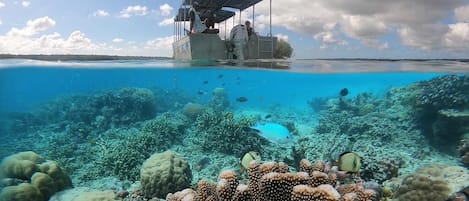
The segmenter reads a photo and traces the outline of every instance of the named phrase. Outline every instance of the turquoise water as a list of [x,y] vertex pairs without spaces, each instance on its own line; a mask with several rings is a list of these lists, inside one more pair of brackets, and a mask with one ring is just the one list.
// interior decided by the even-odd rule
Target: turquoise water
[[[469,63],[462,61],[391,61],[369,60],[303,60],[272,64],[248,63],[250,67],[205,65],[163,60],[101,62],[44,62],[24,60],[0,60],[0,154],[2,158],[19,152],[33,151],[47,159],[56,161],[69,176],[75,187],[86,187],[91,189],[136,192],[131,186],[140,180],[139,172],[143,162],[152,154],[172,150],[183,156],[190,166],[192,175],[188,186],[197,184],[200,179],[216,181],[219,172],[224,169],[239,170],[241,157],[248,151],[259,151],[263,161],[284,162],[297,172],[300,158],[311,160],[336,161],[341,153],[351,151],[359,154],[364,160],[359,174],[363,180],[383,183],[391,178],[413,173],[419,168],[432,164],[441,164],[463,167],[461,142],[468,130],[469,120],[464,116],[469,108]],[[273,122],[286,126],[294,139],[286,143],[276,143],[271,139],[264,139],[249,127],[256,123]],[[463,116],[456,118],[441,116],[445,111]],[[175,192],[183,188],[177,188],[168,192]],[[2,189],[6,184],[0,182]]]

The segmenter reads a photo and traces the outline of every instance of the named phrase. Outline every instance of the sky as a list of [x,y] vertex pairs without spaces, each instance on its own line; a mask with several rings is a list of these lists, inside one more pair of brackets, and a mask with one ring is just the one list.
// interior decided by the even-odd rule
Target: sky
[[[376,58],[399,59],[418,58],[416,59],[469,58],[469,0],[272,0],[272,34],[290,43],[294,50],[293,57],[298,59],[315,58]],[[172,56],[172,44],[174,37],[173,19],[183,0],[82,0],[78,1],[64,0],[0,0],[0,53],[21,54],[96,54],[146,56]],[[249,8],[228,21],[217,26],[220,30],[223,39],[225,27],[229,31],[233,25],[248,20],[254,21],[254,30],[262,35],[269,34],[269,0],[264,0],[255,6],[255,13]]]

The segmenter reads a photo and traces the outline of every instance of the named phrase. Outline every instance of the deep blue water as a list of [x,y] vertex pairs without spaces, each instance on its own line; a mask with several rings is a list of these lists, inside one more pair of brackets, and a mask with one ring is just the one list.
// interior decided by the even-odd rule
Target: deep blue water
[[[301,109],[307,107],[307,101],[315,97],[325,97],[338,96],[338,92],[343,88],[348,88],[351,96],[359,93],[366,92],[381,94],[391,86],[403,86],[421,80],[426,80],[439,75],[446,74],[444,66],[449,63],[440,63],[441,71],[434,71],[436,64],[429,64],[433,72],[412,72],[406,71],[406,65],[402,62],[389,63],[391,62],[365,61],[358,62],[354,61],[322,61],[311,64],[309,69],[307,62],[299,62],[290,70],[277,70],[206,67],[189,67],[179,66],[172,68],[166,65],[150,64],[143,62],[126,63],[125,67],[120,66],[116,67],[113,63],[100,63],[96,69],[91,63],[84,66],[63,64],[45,65],[17,65],[11,61],[4,64],[0,71],[0,111],[24,111],[32,109],[39,104],[60,96],[81,93],[91,93],[96,91],[126,87],[158,87],[170,90],[178,89],[195,96],[201,101],[208,100],[213,89],[217,87],[224,87],[233,103],[251,107],[265,107],[277,104]],[[247,97],[249,101],[242,103],[238,103],[234,100],[239,96]],[[450,63],[449,72],[453,72],[459,64]],[[425,63],[415,63],[411,65],[423,68]],[[376,72],[366,73],[367,69],[381,69]],[[461,73],[467,68],[467,64],[461,64]],[[200,96],[198,92],[207,92]],[[157,68],[161,65],[165,68]]]

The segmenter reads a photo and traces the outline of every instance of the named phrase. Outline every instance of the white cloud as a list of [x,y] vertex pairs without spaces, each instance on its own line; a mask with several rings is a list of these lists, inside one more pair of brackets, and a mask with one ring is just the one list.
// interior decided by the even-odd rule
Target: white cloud
[[160,6],[160,11],[162,16],[167,16],[171,14],[171,11],[174,9],[168,4],[166,3]]
[[29,7],[31,3],[30,1],[23,1],[22,0],[21,5],[25,7]]
[[159,23],[159,26],[167,26],[173,24],[174,20],[173,18],[167,18],[165,19]]
[[115,43],[120,43],[124,41],[122,38],[115,38],[111,41]]
[[2,22],[0,18],[0,25],[2,25]]
[[168,36],[166,37],[161,37],[147,41],[145,47],[146,50],[155,51],[155,54],[153,55],[171,56],[172,54],[172,44],[174,37],[172,36]]
[[416,25],[413,27],[404,27],[398,30],[398,33],[401,39],[402,44],[411,47],[428,51],[437,49],[441,47],[441,42],[442,38],[448,30],[448,28],[446,25],[438,24],[425,24],[421,25]]
[[461,52],[468,52],[469,54],[469,23],[455,23],[457,24],[453,24],[449,25],[449,30],[444,36],[443,45],[448,48],[454,51]]
[[118,17],[125,18],[129,18],[133,16],[143,16],[148,14],[148,10],[146,6],[134,5],[136,6],[129,6],[125,9],[124,9],[120,12],[120,16]]
[[344,40],[338,39],[335,33],[331,31],[325,31],[314,35],[314,39],[324,42],[323,43],[321,47],[322,49],[326,48],[331,45],[348,45],[348,42]]
[[[379,49],[389,48],[389,41],[384,36],[388,34],[397,34],[403,45],[419,49],[429,50],[445,48],[442,41],[446,33],[453,33],[450,31],[456,31],[456,27],[450,28],[447,24],[442,24],[453,11],[455,19],[459,22],[467,22],[469,17],[469,7],[466,0],[453,0],[449,1],[435,0],[395,0],[391,1],[385,0],[318,0],[314,1],[306,0],[276,0],[272,7],[273,11],[272,21],[275,26],[280,26],[290,30],[310,36],[329,45],[339,42],[343,44],[345,40],[357,40],[367,46]],[[269,1],[262,1],[256,8],[256,24],[269,24]]]
[[282,40],[288,42],[288,35],[280,34],[276,34],[278,35],[274,35],[280,40]]
[[93,14],[93,16],[104,17],[109,16],[109,13],[107,11],[99,9],[100,10],[95,11]]
[[0,53],[27,54],[58,54],[71,53],[75,54],[86,53],[91,53],[96,50],[105,48],[104,46],[95,44],[80,31],[73,31],[67,38],[63,38],[59,33],[55,32],[51,34],[41,34],[44,32],[55,26],[56,22],[47,16],[45,17],[29,20],[23,28],[13,28],[4,35],[0,35]]
[[47,16],[43,17],[32,20],[29,20],[24,28],[20,29],[14,27],[8,32],[7,33],[8,36],[20,36],[29,37],[34,35],[40,32],[48,29],[54,26],[55,26],[56,22],[52,19]]
[[459,22],[469,22],[469,5],[467,5],[465,6],[459,7],[454,10],[455,16],[455,20],[457,20]]
[[6,7],[5,6],[5,4],[4,3],[0,1],[0,8]]

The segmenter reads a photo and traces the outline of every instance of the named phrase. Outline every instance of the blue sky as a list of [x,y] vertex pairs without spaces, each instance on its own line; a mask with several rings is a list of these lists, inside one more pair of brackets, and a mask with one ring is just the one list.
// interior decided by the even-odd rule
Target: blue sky
[[[273,34],[288,41],[294,47],[294,58],[469,58],[469,0],[347,0],[273,0]],[[171,44],[173,40],[173,25],[171,20],[182,1],[154,0],[85,0],[77,1],[55,0],[0,0],[0,53],[27,54],[100,54],[123,55],[172,56]],[[242,21],[254,18],[256,31],[263,35],[268,32],[269,15],[268,11],[269,1],[265,0],[256,6],[256,14],[253,18],[251,8],[241,14]],[[231,28],[233,22],[229,19],[227,30]],[[239,22],[239,14],[234,22]],[[224,23],[219,25],[224,31]]]

